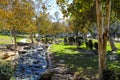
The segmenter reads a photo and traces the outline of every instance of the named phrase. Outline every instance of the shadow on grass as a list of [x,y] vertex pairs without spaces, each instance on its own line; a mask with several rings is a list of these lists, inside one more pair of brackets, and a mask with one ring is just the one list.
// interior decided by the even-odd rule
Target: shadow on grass
[[[80,48],[75,48],[69,47],[71,48],[66,48],[62,51],[56,51],[55,54],[58,60],[64,60],[66,65],[74,72],[79,72],[80,74],[80,76],[84,76],[89,77],[89,78],[94,76],[95,78],[97,76],[98,72],[98,57],[95,55],[85,54],[85,53],[87,49],[83,48],[85,49],[82,48],[78,49]],[[70,53],[66,51],[68,50],[72,51]],[[72,52],[74,53],[71,53]]]
[[[94,50],[90,50],[84,47],[79,48],[74,46],[60,44],[56,46],[54,46],[53,50],[55,47],[55,52],[54,52],[58,61],[60,60],[64,60],[66,65],[74,72],[79,72],[80,74],[80,76],[85,76],[91,80],[94,80],[90,77],[98,77],[98,55],[86,54],[87,53],[90,51],[96,51]],[[107,67],[116,71],[117,72],[119,72],[120,70],[120,61],[116,60],[118,61],[114,60],[116,61],[109,61],[109,54],[110,56],[109,52],[110,54],[109,50],[107,53],[108,53],[106,56]]]

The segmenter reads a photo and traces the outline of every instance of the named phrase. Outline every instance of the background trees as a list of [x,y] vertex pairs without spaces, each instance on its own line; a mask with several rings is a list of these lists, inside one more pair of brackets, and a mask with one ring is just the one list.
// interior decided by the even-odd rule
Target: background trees
[[3,28],[3,25],[5,30],[8,30],[12,32],[14,38],[15,48],[17,48],[16,37],[16,33],[19,32],[24,32],[31,33],[36,31],[35,28],[36,28],[34,23],[36,22],[32,19],[35,17],[35,12],[31,1],[23,0],[18,0],[20,1],[16,0],[7,0],[7,2],[2,0],[1,1],[1,11],[3,11],[0,18],[1,19],[3,20],[0,22],[4,24],[0,26],[2,26]]
[[[98,44],[99,48],[98,50],[99,56],[99,66],[100,78],[102,78],[102,73],[105,68],[105,64],[106,64],[105,60],[106,50],[106,46],[108,38],[107,39],[109,30],[110,18],[111,18],[114,24],[115,21],[116,23],[116,19],[119,19],[119,16],[120,2],[112,0],[98,0],[92,1],[94,0],[75,0],[71,1],[67,0],[57,0],[58,5],[60,6],[63,13],[66,18],[67,16],[70,20],[71,19],[73,25],[74,23],[74,28],[75,30],[79,30],[84,31],[85,29],[85,31],[89,29],[90,25],[94,25],[92,24],[96,23],[98,32],[98,38],[99,46]],[[110,11],[112,16],[110,17]],[[111,9],[111,5],[112,7],[112,11]],[[111,3],[111,1],[112,1],[112,6]],[[96,6],[96,11],[95,9]],[[112,48],[114,51],[113,47]],[[112,44],[111,46],[113,46]]]

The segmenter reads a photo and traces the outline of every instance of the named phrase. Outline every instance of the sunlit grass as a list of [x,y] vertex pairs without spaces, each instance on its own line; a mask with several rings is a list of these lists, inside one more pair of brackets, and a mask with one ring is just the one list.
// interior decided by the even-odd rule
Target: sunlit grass
[[[97,56],[93,56],[92,54],[92,56],[88,55],[83,52],[80,51],[77,46],[73,45],[75,46],[71,45],[64,45],[64,43],[59,43],[61,44],[53,44],[51,47],[51,52],[53,52],[59,61],[60,60],[64,60],[66,65],[74,72],[80,72],[78,73],[83,75],[82,76],[88,75],[87,76],[87,77],[91,75],[90,74],[94,75],[95,76],[97,75],[98,65]],[[85,46],[85,44],[84,44],[81,46],[85,49],[82,50],[86,51]],[[86,73],[87,72],[89,73]]]
[[[107,51],[111,51],[112,50],[110,44],[108,40],[107,42]],[[116,42],[114,43],[117,49],[120,49],[120,42]],[[94,42],[98,42],[98,40],[96,39],[92,39],[94,44]]]
[[[82,74],[83,77],[85,75],[90,76],[91,73],[92,75],[97,76],[98,74],[98,55],[90,55],[86,54],[86,51],[89,49],[86,49],[86,46],[84,42],[79,48],[77,46],[73,45],[64,45],[64,43],[59,43],[61,44],[54,44],[51,46],[51,50],[50,51],[54,53],[57,58],[58,62],[60,60],[64,60],[66,65],[70,68],[71,68],[71,70],[75,72],[79,72],[79,74]],[[116,72],[120,70],[120,61],[109,61],[111,60],[107,59],[107,67],[110,69],[112,69],[116,71]],[[111,49],[111,48],[109,43],[107,43],[107,52],[112,50]],[[115,46],[119,49],[120,43],[116,42],[115,41]],[[120,50],[118,50],[117,49],[117,53],[120,54]],[[94,39],[93,42],[97,42],[98,41]],[[79,50],[82,49],[83,51],[83,52]],[[107,58],[110,58],[108,56],[107,56]]]
[[[10,44],[14,43],[14,41],[13,37],[11,37],[7,35],[1,35],[0,33],[0,44]],[[17,41],[18,42],[25,37],[18,36],[16,37]]]

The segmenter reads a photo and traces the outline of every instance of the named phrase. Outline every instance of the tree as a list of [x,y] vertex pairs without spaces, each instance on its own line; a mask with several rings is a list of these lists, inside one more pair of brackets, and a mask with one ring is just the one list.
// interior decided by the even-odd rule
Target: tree
[[[64,17],[68,17],[70,19],[69,22],[69,23],[73,25],[75,27],[72,27],[72,28],[74,32],[78,32],[79,31],[84,33],[84,35],[88,33],[88,28],[96,21],[95,19],[96,17],[92,15],[95,15],[95,2],[91,1],[93,0],[86,1],[88,0],[84,1],[86,0],[74,0],[71,2],[68,0],[58,0],[57,3],[61,8],[62,11],[64,15]],[[90,17],[93,16],[92,18]]]
[[34,14],[34,10],[32,6],[32,2],[25,0],[9,0],[3,1],[3,0],[0,2],[1,4],[1,11],[3,11],[3,14],[1,14],[1,19],[3,20],[2,22],[8,25],[1,25],[6,27],[3,28],[6,30],[12,31],[12,33],[14,38],[15,48],[15,52],[17,47],[16,37],[16,33],[20,31],[23,32],[27,29],[25,28],[28,28],[28,23],[29,25],[33,24],[32,21],[33,23]]
[[103,7],[102,9],[103,4],[102,0],[96,0],[96,8],[97,22],[98,36],[98,47],[99,61],[99,74],[100,80],[104,79],[103,78],[103,71],[107,68],[105,67],[106,63],[106,48],[108,36],[109,29],[110,19],[111,4],[111,0],[107,0],[105,1],[106,3],[105,7],[106,5],[105,9],[106,7],[106,13],[105,22],[104,20],[105,24],[103,27],[103,17],[104,19],[103,12]]
[[[90,24],[96,21],[97,22],[98,36],[98,45],[99,61],[99,75],[101,80],[102,80],[103,76],[103,73],[102,75],[104,68],[105,70],[106,59],[105,61],[106,57],[106,48],[108,36],[109,28],[110,20],[111,0],[96,0],[95,2],[92,0],[72,0],[74,1],[70,3],[72,4],[69,4],[69,0],[58,0],[58,4],[60,5],[63,10],[62,10],[65,15],[65,16],[69,14],[69,17],[72,17],[75,25],[79,28],[79,27],[83,29],[83,27],[84,27],[88,28],[85,25],[86,23],[90,25],[92,25]],[[94,12],[95,10],[95,8],[94,7],[96,3],[96,16],[95,13],[91,13]],[[97,17],[97,21],[95,20],[95,16]],[[105,14],[106,18],[105,16],[105,19],[104,18],[103,14]],[[105,21],[103,23],[103,18]],[[105,7],[103,6],[104,4],[105,6]],[[92,15],[92,19],[91,17]]]
[[51,31],[52,25],[52,24],[50,20],[48,18],[48,14],[44,12],[45,13],[41,12],[40,12],[39,16],[37,18],[38,30],[39,34],[47,35],[51,33],[52,29]]

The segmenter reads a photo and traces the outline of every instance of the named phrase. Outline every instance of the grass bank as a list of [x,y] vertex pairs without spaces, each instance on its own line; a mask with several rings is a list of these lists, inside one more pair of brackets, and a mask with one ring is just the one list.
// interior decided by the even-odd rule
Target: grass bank
[[[77,46],[71,45],[64,45],[64,43],[59,43],[61,44],[54,44],[51,46],[51,50],[50,51],[57,57],[57,61],[62,60],[64,60],[66,65],[74,72],[76,72],[80,74],[80,76],[83,76],[90,79],[91,80],[92,80],[91,77],[98,77],[98,58],[97,54],[95,55],[86,54],[87,50],[85,44],[81,45],[78,49]],[[117,60],[111,61],[108,59],[109,58],[108,56],[110,55],[107,55],[107,63],[107,67],[116,71],[117,72],[119,72],[120,70],[120,61]],[[107,45],[107,51],[109,52],[111,49],[109,43]],[[120,43],[115,43],[116,47],[119,49]],[[119,54],[120,50],[118,50],[117,49],[117,54]]]
[[[0,33],[0,44],[12,44],[13,42],[13,37],[11,37],[7,35],[1,35]],[[25,38],[23,34],[22,36],[17,36],[16,39],[18,43],[21,39],[26,38],[26,35]]]

